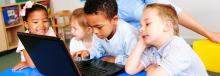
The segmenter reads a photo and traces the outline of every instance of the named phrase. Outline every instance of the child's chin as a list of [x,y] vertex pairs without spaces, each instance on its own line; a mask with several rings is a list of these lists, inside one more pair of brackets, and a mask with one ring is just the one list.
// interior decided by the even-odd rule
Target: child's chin
[[106,39],[105,38],[104,36],[98,36],[98,38],[102,39]]
[[76,40],[82,40],[82,38],[75,37]]
[[46,35],[46,33],[44,32],[39,32],[35,34],[42,35]]
[[146,41],[147,40],[143,41],[146,43],[144,44],[150,44],[150,41]]

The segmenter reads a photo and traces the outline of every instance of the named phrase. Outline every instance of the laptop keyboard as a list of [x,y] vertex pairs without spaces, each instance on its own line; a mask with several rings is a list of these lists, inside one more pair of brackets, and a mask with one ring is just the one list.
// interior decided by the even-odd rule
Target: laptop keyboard
[[106,76],[113,75],[118,72],[124,69],[124,66],[122,65],[116,65],[116,64],[103,61],[99,60],[89,60],[87,61],[77,61],[76,63],[78,67],[79,68],[82,75],[85,76]]

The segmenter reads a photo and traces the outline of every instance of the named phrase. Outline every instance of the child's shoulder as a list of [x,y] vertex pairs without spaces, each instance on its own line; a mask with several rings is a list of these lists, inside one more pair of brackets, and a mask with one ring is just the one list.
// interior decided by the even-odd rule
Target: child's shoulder
[[118,26],[126,29],[137,30],[137,29],[130,24],[125,21],[122,19],[118,19]]
[[164,45],[163,45],[162,49],[164,49],[167,53],[171,52],[172,53],[183,53],[181,54],[192,52],[193,51],[191,47],[190,48],[189,44],[186,43],[186,42],[182,37],[174,36],[171,40]]
[[185,40],[181,37],[177,36],[173,36],[170,42],[169,43],[170,45],[175,46],[184,47],[188,45]]
[[129,34],[127,35],[135,34],[133,35],[138,35],[138,30],[130,24],[121,19],[118,20],[117,31],[118,31],[125,35]]

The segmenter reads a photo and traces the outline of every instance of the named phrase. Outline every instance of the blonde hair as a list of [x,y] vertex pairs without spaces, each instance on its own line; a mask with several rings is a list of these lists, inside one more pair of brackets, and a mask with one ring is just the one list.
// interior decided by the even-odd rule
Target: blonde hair
[[77,8],[79,9],[75,9],[72,13],[70,19],[71,22],[73,19],[77,21],[80,27],[84,28],[84,29],[88,27],[89,27],[89,26],[86,20],[85,15],[83,8]]
[[162,19],[163,20],[167,21],[171,21],[173,26],[174,34],[175,35],[177,35],[178,37],[179,33],[178,20],[178,18],[177,13],[174,8],[175,7],[173,7],[170,5],[166,4],[152,3],[153,4],[149,4],[145,7],[144,11],[145,10],[149,8],[153,8],[158,10],[158,14]]

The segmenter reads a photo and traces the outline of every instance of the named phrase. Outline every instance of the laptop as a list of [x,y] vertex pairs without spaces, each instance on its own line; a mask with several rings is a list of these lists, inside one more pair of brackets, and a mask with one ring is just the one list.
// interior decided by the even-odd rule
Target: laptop
[[73,60],[70,54],[63,41],[59,38],[55,37],[47,36],[33,34],[27,33],[19,32],[17,33],[18,37],[24,46],[24,47],[28,53],[39,72],[47,76],[105,76],[114,75],[120,72],[124,71],[124,67],[125,66],[103,61],[101,60],[93,59],[86,61],[76,61],[78,62],[73,61]]

